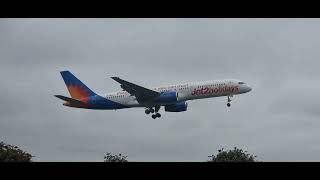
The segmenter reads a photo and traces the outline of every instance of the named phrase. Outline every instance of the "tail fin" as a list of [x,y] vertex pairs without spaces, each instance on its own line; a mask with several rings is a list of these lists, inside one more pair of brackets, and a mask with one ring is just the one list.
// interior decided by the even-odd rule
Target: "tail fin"
[[84,84],[71,73],[68,71],[62,71],[60,72],[65,83],[70,94],[73,99],[79,100],[88,101],[89,97],[95,95],[97,95]]

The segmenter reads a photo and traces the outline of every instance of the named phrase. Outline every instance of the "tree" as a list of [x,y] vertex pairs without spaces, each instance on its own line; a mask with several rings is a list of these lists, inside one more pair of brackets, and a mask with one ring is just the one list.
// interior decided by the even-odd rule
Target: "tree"
[[236,147],[235,146],[233,150],[229,150],[227,151],[223,148],[217,151],[220,152],[216,155],[207,156],[212,158],[206,162],[259,162],[255,159],[257,156],[249,154],[247,151],[243,151],[242,149],[239,149]]
[[30,154],[20,149],[16,146],[9,145],[3,142],[0,142],[0,162],[32,162],[31,158],[33,157],[35,157]]
[[104,157],[104,162],[129,162],[126,160],[127,156],[123,156],[122,154],[116,154],[106,153]]

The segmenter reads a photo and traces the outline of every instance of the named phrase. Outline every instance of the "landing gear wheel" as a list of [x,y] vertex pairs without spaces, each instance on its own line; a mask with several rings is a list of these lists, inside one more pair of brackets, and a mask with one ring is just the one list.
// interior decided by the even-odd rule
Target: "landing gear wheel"
[[227,106],[230,107],[232,105],[229,103],[227,103]]
[[160,118],[161,116],[161,114],[160,113],[156,113],[156,117]]
[[154,113],[152,116],[153,120],[154,119],[157,117]]
[[151,111],[149,112],[154,113],[154,109],[153,108],[149,110]]
[[147,108],[145,111],[146,114],[150,114],[150,112]]

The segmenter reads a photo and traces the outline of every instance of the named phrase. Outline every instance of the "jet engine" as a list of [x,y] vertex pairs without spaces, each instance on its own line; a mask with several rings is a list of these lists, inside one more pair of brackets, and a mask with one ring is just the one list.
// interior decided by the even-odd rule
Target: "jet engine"
[[187,102],[183,101],[184,102],[179,102],[174,104],[166,105],[165,107],[165,111],[168,112],[180,112],[185,111],[187,110],[187,106],[188,106]]
[[176,92],[164,92],[159,95],[161,96],[156,97],[154,100],[154,102],[161,103],[173,103],[177,102],[178,97],[178,93]]

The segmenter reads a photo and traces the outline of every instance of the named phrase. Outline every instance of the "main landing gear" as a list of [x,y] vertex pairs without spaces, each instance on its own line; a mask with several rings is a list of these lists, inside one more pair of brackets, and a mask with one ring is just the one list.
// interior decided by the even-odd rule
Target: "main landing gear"
[[153,110],[153,107],[150,107],[146,108],[145,113],[147,114],[154,113],[156,114],[152,114],[151,118],[152,117],[154,119],[162,117],[161,116],[161,114],[157,112],[160,110],[160,106],[156,106],[156,108],[155,106]]
[[157,114],[153,114],[152,117],[154,119],[158,117],[159,117],[160,119],[161,115],[160,113],[155,113]]
[[154,113],[154,109],[152,108],[147,108],[145,111],[146,114],[150,114],[151,113],[149,112]]

